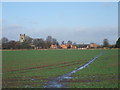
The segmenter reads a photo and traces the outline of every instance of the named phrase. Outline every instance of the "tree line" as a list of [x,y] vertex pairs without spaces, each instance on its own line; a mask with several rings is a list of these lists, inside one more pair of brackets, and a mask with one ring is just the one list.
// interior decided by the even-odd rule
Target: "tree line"
[[35,47],[39,48],[37,49],[43,48],[48,49],[46,48],[51,48],[49,47],[53,44],[59,45],[58,41],[54,38],[51,37],[53,36],[49,36],[45,39],[47,40],[41,39],[43,38],[38,38],[34,39],[28,36],[25,36],[25,41],[21,43],[20,41],[11,40],[7,39],[9,38],[3,37],[0,41],[2,44],[2,49],[33,49]]
[[[34,49],[36,47],[38,49],[46,49],[50,48],[51,45],[56,45],[59,47],[57,48],[61,48],[59,46],[59,42],[56,40],[58,39],[56,39],[51,36],[47,36],[45,40],[41,38],[38,38],[34,39],[28,36],[25,36],[25,41],[21,43],[20,41],[10,40],[8,38],[4,37],[0,40],[0,42],[2,45],[2,49]],[[101,47],[109,47],[110,44],[109,43],[108,39],[104,39],[103,42],[103,46]],[[117,40],[115,45],[113,45],[115,46],[111,48],[120,48],[120,38],[117,39],[119,40]],[[67,43],[68,45],[72,45],[70,44],[74,45],[78,46],[77,45],[76,43],[71,43],[73,42],[69,40]],[[64,41],[60,44],[65,44]]]

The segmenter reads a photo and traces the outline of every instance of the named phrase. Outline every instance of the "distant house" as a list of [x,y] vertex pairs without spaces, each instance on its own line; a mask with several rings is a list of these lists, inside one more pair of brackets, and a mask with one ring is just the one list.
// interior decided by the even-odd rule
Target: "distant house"
[[68,47],[68,45],[66,44],[62,44],[59,46],[63,49],[67,49]]
[[74,49],[78,48],[74,45],[69,46],[73,49]]
[[39,49],[36,47],[34,46],[36,45],[30,44],[30,46],[34,49]]
[[88,49],[89,48],[89,44],[80,44],[79,43],[78,48],[83,49]]
[[100,46],[94,43],[92,43],[88,46],[91,48],[96,48]]
[[115,45],[108,45],[109,48],[115,48]]
[[58,48],[56,44],[54,46],[53,44],[49,47],[53,49],[54,49]]

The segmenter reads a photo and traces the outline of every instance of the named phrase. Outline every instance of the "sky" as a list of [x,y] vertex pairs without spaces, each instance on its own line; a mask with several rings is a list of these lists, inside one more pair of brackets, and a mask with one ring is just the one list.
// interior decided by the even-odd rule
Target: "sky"
[[109,40],[110,44],[114,44],[116,41],[118,37],[118,3],[116,2],[8,2],[4,3],[2,3],[2,18],[0,19],[0,23],[2,20],[2,36],[7,38],[11,40],[19,40],[19,35],[21,34],[25,34],[33,38],[41,38],[45,39],[49,35],[57,39],[60,43],[63,41],[68,42],[66,41],[71,40],[72,42],[81,43],[92,43],[102,44],[103,40],[103,39],[107,38]]

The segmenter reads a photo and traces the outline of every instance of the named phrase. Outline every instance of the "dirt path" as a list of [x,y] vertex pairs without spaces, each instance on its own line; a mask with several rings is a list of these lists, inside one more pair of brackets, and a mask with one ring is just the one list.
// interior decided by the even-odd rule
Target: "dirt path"
[[45,88],[66,88],[66,84],[60,81],[62,81],[66,79],[70,79],[73,77],[70,77],[71,75],[79,71],[80,70],[85,68],[89,65],[94,61],[105,53],[105,51],[103,51],[103,52],[99,54],[99,55],[95,57],[87,63],[80,67],[75,70],[72,71],[68,73],[58,77],[50,81],[43,86]]

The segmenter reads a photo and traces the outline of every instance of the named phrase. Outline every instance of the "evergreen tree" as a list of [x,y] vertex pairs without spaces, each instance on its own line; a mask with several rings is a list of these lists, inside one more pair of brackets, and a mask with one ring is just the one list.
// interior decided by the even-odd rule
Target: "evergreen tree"
[[103,47],[108,47],[109,46],[109,42],[108,39],[104,39],[103,42]]
[[116,42],[116,47],[119,48],[120,48],[120,36]]

